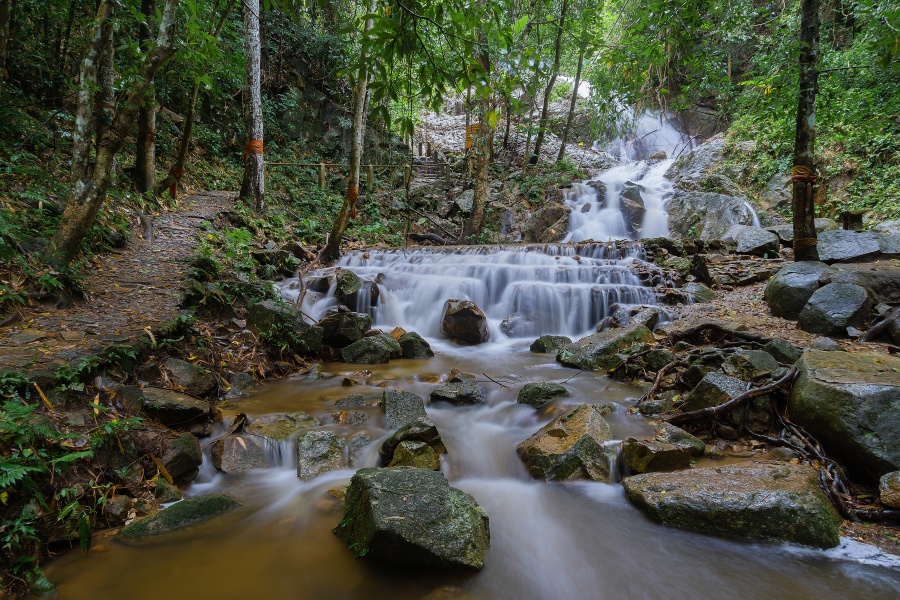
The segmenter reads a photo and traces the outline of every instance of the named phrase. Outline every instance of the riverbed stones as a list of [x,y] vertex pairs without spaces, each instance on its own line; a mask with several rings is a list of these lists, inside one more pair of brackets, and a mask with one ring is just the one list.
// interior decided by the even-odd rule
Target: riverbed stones
[[294,340],[295,351],[307,353],[314,353],[321,348],[323,337],[322,329],[306,322],[302,312],[297,308],[284,303],[272,300],[265,300],[248,306],[247,319],[247,326],[258,333],[267,333],[279,329],[285,329],[292,332]]
[[666,473],[648,473],[626,478],[623,482],[628,499],[655,520],[666,525],[743,538],[790,542],[820,548],[831,548],[839,543],[839,527],[841,519],[819,487],[817,469],[808,465],[762,462],[746,462],[736,464]]
[[846,335],[848,327],[860,329],[866,326],[873,304],[870,294],[864,287],[851,283],[830,283],[815,291],[799,315],[798,327],[805,332],[827,335]]
[[185,483],[197,477],[202,460],[202,451],[198,439],[191,433],[185,432],[172,437],[163,442],[160,461],[176,483]]
[[302,434],[298,439],[298,447],[297,452],[298,460],[297,473],[300,480],[309,480],[325,473],[347,467],[348,465],[345,451],[347,447],[346,441],[336,433],[332,431],[315,430]]
[[291,412],[292,413],[266,415],[253,419],[247,427],[247,432],[275,442],[279,442],[287,440],[296,432],[321,425],[319,421],[303,411]]
[[402,350],[398,342],[385,333],[379,333],[373,336],[363,338],[341,349],[341,355],[344,361],[353,364],[383,364],[388,362],[393,358],[400,358]]
[[806,352],[796,364],[799,370],[799,376],[791,392],[788,405],[792,421],[802,427],[823,444],[828,453],[843,463],[855,477],[875,482],[886,473],[900,469],[900,357],[877,352],[832,352],[812,350]]
[[193,396],[202,397],[214,391],[217,386],[217,382],[213,374],[206,369],[182,360],[174,358],[169,358],[164,363],[164,367],[168,371],[175,386],[180,388],[187,394]]
[[704,303],[712,301],[716,297],[716,293],[707,286],[699,282],[687,282],[682,288],[682,289],[694,303]]
[[209,424],[213,411],[210,404],[186,394],[171,389],[146,387],[148,388],[137,388],[143,412],[148,414],[167,426],[176,429],[184,429],[191,430],[198,426],[202,429]]
[[[447,450],[434,423],[426,416],[406,424],[385,440],[378,452],[383,464],[390,466],[410,466],[439,469],[440,465],[440,455],[446,454]],[[426,445],[431,450],[425,450],[420,444]]]
[[684,412],[689,412],[719,405],[744,392],[747,387],[746,382],[718,371],[713,371],[706,374],[700,382],[685,396],[680,408]]
[[768,283],[764,293],[764,298],[773,314],[779,317],[794,320],[798,319],[801,312],[813,294],[824,281],[831,270],[824,262],[810,261],[790,263],[778,271]]
[[154,514],[134,522],[121,530],[120,537],[135,540],[164,534],[202,522],[225,513],[241,505],[238,501],[226,495],[212,495],[186,499]]
[[339,306],[327,310],[323,319],[316,324],[323,330],[323,340],[325,344],[337,348],[342,348],[363,338],[364,333],[370,329],[372,324],[372,317],[368,314],[352,312],[344,306]]
[[438,471],[406,467],[371,469],[360,469],[352,478],[346,494],[343,520],[333,531],[360,557],[365,556],[402,564],[445,568],[482,569],[490,543],[489,517],[470,495],[450,486],[445,477]]
[[394,390],[388,390],[383,393],[382,405],[385,413],[387,429],[396,429],[418,419],[428,418],[422,398],[410,392]]
[[570,393],[563,385],[553,382],[532,382],[524,385],[519,391],[517,397],[517,402],[521,404],[525,404],[536,408],[540,408],[546,404],[557,398],[569,397]]
[[248,436],[233,435],[220,438],[212,444],[210,454],[213,465],[217,470],[229,473],[237,473],[244,472],[254,469],[267,467],[265,453],[261,444],[254,436]]
[[490,340],[490,333],[488,329],[486,316],[480,308],[473,302],[469,300],[450,299],[445,302],[441,325],[441,332],[449,338],[455,341],[467,344],[479,344]]
[[534,341],[530,346],[530,351],[534,352],[543,353],[557,352],[561,348],[572,343],[571,339],[565,336],[547,335],[543,335]]
[[403,335],[397,340],[401,348],[402,357],[406,359],[424,359],[433,357],[434,353],[427,341],[422,338],[418,333],[410,332]]
[[884,474],[880,479],[879,484],[879,500],[884,507],[894,509],[900,509],[900,471],[894,471]]
[[761,228],[744,225],[734,225],[723,235],[722,240],[727,243],[734,245],[736,254],[748,254],[760,256],[776,256],[780,248],[780,241],[778,235]]
[[458,381],[450,382],[431,391],[430,398],[432,402],[442,401],[447,402],[456,406],[467,406],[471,405],[482,404],[486,402],[486,394],[483,386],[479,385],[476,381],[469,379],[464,379]]
[[766,343],[763,347],[762,350],[770,354],[781,364],[791,365],[799,359],[802,354],[801,350],[788,342],[777,338],[775,338]]
[[603,417],[605,410],[601,405],[582,405],[571,409],[555,419],[518,445],[517,452],[534,478],[549,480],[571,480],[584,479],[609,482],[611,474],[611,465],[615,459],[615,450],[604,445],[613,438],[609,425]]
[[733,353],[723,362],[722,367],[723,372],[728,375],[745,381],[749,381],[761,374],[774,371],[780,366],[772,355],[765,351],[757,350],[738,349]]
[[655,339],[651,331],[645,325],[635,324],[620,328],[598,333],[588,336],[570,344],[559,350],[556,360],[564,366],[587,370],[597,370],[606,371],[616,366],[623,361],[618,354],[639,343],[653,343]]
[[636,473],[643,473],[653,471],[666,471],[684,469],[690,467],[691,457],[690,452],[671,444],[651,439],[640,440],[630,436],[624,441],[623,452],[625,462],[631,472]]

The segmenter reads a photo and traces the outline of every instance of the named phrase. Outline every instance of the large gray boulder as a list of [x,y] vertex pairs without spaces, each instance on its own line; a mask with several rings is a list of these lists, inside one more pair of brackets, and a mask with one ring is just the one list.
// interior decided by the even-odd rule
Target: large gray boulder
[[788,319],[797,320],[803,308],[831,271],[830,267],[822,262],[804,261],[789,264],[782,268],[770,280],[764,292],[764,298],[774,315]]
[[664,174],[678,189],[699,189],[701,181],[716,170],[718,165],[724,162],[725,136],[718,135],[677,158]]
[[753,225],[754,213],[744,196],[731,196],[712,192],[692,191],[675,191],[672,195],[667,206],[670,230],[674,233],[685,237],[696,238],[706,241],[721,239],[733,225]]
[[889,354],[870,352],[832,352],[811,350],[806,352],[796,364],[799,370],[799,377],[792,390],[788,404],[792,420],[805,429],[823,444],[828,453],[846,465],[856,477],[874,482],[885,473],[900,469],[900,358]]
[[780,241],[778,235],[767,230],[745,225],[734,225],[723,235],[722,240],[735,246],[735,251],[739,254],[748,254],[762,256],[774,256],[778,254],[780,247]]
[[402,564],[449,568],[482,569],[490,543],[488,514],[468,494],[451,487],[443,475],[436,471],[406,467],[376,469],[368,468],[359,470],[352,478],[346,494],[343,520],[333,531],[360,557],[367,556]]
[[396,429],[418,419],[428,419],[425,409],[424,400],[420,397],[407,391],[388,390],[384,392],[382,404],[386,418],[386,424],[389,429]]
[[718,371],[713,371],[704,375],[703,379],[689,392],[685,396],[680,408],[684,413],[717,406],[746,391],[747,387],[746,382]]
[[653,343],[655,339],[652,333],[646,326],[639,324],[628,325],[628,326],[591,335],[565,346],[558,352],[556,360],[565,366],[588,370],[596,370],[607,371],[621,363],[622,359],[616,355],[638,343]]
[[841,519],[819,487],[818,471],[811,466],[782,463],[749,462],[667,473],[648,473],[627,478],[623,482],[628,499],[655,520],[666,525],[744,538],[789,542],[820,548],[831,548],[838,544]]
[[517,452],[533,477],[548,480],[571,480],[584,479],[609,482],[611,478],[611,465],[615,463],[616,450],[604,444],[612,439],[610,428],[603,416],[607,411],[602,405],[582,405],[571,409],[554,420],[517,446]]
[[830,283],[815,291],[799,315],[798,327],[805,332],[827,335],[846,335],[848,326],[860,329],[866,326],[873,304],[871,296],[864,287],[851,283]]
[[308,480],[328,472],[347,467],[348,463],[346,454],[347,444],[345,440],[333,431],[318,430],[305,433],[298,438],[298,465],[297,469],[298,477],[302,480]]
[[258,468],[263,468],[267,466],[264,450],[260,441],[253,436],[242,436],[237,435],[220,438],[213,443],[210,452],[212,463],[217,470],[229,473],[243,472]]
[[385,333],[380,333],[376,335],[363,338],[341,349],[341,356],[345,362],[353,364],[381,364],[389,362],[391,359],[400,358],[402,354],[402,350],[398,342]]
[[839,229],[818,233],[817,249],[821,261],[831,264],[837,262],[855,262],[876,257],[881,253],[881,246],[877,235],[870,232],[858,232]]
[[522,241],[526,243],[551,243],[560,241],[566,236],[571,208],[559,203],[552,203],[535,211],[527,220],[522,231]]
[[207,369],[176,358],[169,358],[162,364],[170,374],[173,383],[187,394],[194,396],[204,396],[215,391],[217,387],[217,381],[214,375]]
[[202,463],[202,450],[199,442],[193,434],[185,432],[178,435],[174,435],[165,440],[162,445],[161,461],[176,484],[185,483],[195,478],[199,472],[199,468]]
[[213,410],[210,404],[186,394],[170,389],[148,387],[140,390],[140,400],[143,412],[153,417],[169,427],[179,429],[190,429],[196,425],[204,425],[210,422],[213,414]]
[[625,223],[627,233],[633,237],[638,236],[642,230],[646,209],[645,203],[642,193],[645,189],[639,184],[628,181],[625,185],[620,198],[620,207]]
[[469,300],[450,299],[445,302],[441,325],[441,332],[450,339],[467,344],[478,344],[488,341],[490,337],[486,316],[480,308],[473,302]]

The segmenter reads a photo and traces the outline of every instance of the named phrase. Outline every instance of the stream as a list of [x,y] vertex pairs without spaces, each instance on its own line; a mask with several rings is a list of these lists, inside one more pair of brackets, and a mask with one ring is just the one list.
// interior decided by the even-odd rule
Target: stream
[[[627,414],[643,388],[559,366],[552,354],[531,353],[528,347],[537,335],[548,333],[577,337],[591,333],[613,304],[655,303],[654,291],[642,287],[627,265],[642,260],[640,247],[599,244],[355,252],[340,261],[367,282],[355,299],[356,310],[372,314],[376,327],[388,331],[397,325],[426,337],[437,355],[427,360],[395,360],[383,365],[324,364],[320,380],[300,376],[260,386],[250,397],[222,405],[225,424],[240,412],[251,418],[300,410],[327,421],[337,400],[349,394],[378,392],[389,386],[422,396],[448,450],[441,468],[453,485],[471,494],[490,516],[491,547],[481,573],[462,574],[360,560],[330,531],[341,520],[342,506],[327,490],[346,486],[354,471],[336,470],[304,483],[296,476],[296,443],[268,446],[268,467],[241,474],[219,474],[205,457],[199,478],[184,490],[188,496],[229,493],[244,506],[200,525],[140,543],[126,543],[100,533],[89,556],[73,550],[47,565],[46,574],[58,587],[60,598],[184,598],[513,599],[757,598],[766,600],[819,598],[870,599],[900,597],[900,558],[881,554],[877,549],[846,539],[836,550],[820,551],[789,545],[738,541],[656,525],[628,503],[620,484],[587,482],[545,483],[531,479],[514,448],[568,406],[586,403],[611,403],[615,410],[607,417],[616,440],[651,433],[647,419]],[[570,226],[571,241],[628,237],[616,219],[619,183],[631,179],[659,198],[658,206],[647,206],[643,234],[666,235],[664,162],[627,164],[600,175],[609,195],[602,209],[589,184],[568,199],[575,206],[593,202],[591,210],[577,210]],[[439,326],[443,304],[449,298],[473,299],[487,314],[491,340],[479,346],[459,346],[440,337]],[[429,394],[454,368],[477,375],[488,390],[487,404],[472,408],[428,403]],[[362,409],[372,416],[364,425],[330,424],[323,427],[348,435],[364,430],[372,439],[356,466],[377,466],[377,449],[388,434],[378,409]],[[564,382],[572,397],[556,400],[539,410],[515,402],[519,387],[534,380]],[[332,289],[308,292],[302,301],[303,310],[316,319],[336,303]],[[288,280],[281,289],[288,300],[297,298],[299,286]],[[224,435],[224,425],[218,425],[214,437]],[[699,459],[700,466],[721,464]]]

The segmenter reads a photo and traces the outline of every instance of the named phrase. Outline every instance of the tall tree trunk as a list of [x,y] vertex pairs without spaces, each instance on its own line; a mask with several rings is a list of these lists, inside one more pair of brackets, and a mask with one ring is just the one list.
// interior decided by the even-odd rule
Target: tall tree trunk
[[[192,87],[189,97],[182,136],[180,140],[175,162],[165,178],[156,189],[156,194],[159,195],[168,189],[172,198],[176,198],[178,182],[186,171],[186,163],[189,152],[193,126],[196,118],[196,105],[200,87],[199,78],[205,74],[208,68],[208,61],[204,61],[197,75],[197,79]],[[214,28],[210,31],[212,36],[218,38],[230,12],[237,0],[229,0]]]
[[[467,238],[481,231],[484,220],[488,186],[488,178],[490,162],[490,147],[493,135],[493,131],[487,116],[490,109],[490,98],[482,97],[479,101],[479,111],[480,121],[476,132],[473,146],[474,160],[474,187],[473,212],[463,228],[462,238]],[[487,52],[487,40],[483,34],[479,36],[480,47],[477,59],[487,77],[490,72],[490,60]]]
[[260,0],[243,0],[244,13],[246,68],[247,93],[245,109],[247,124],[248,140],[243,151],[244,177],[240,195],[244,199],[252,199],[256,211],[264,211],[264,168],[263,145],[263,125],[261,99],[261,75]]
[[[147,54],[135,83],[131,86],[116,111],[112,123],[101,140],[98,149],[93,174],[90,178],[74,181],[71,194],[58,226],[45,252],[45,257],[50,264],[58,268],[65,268],[77,254],[81,243],[92,225],[109,188],[114,158],[128,136],[135,128],[138,111],[157,71],[175,52],[174,33],[179,0],[166,0],[154,48]],[[86,64],[96,60],[89,52],[82,65],[82,72],[86,72]],[[98,15],[106,15],[106,1],[102,0]],[[99,18],[97,25],[98,30],[102,30],[103,19]],[[73,164],[73,173],[77,165]]]
[[[143,193],[153,190],[155,185],[155,147],[156,125],[156,105],[155,92],[151,84],[146,97],[139,110],[136,155],[136,187],[139,192]],[[141,51],[146,53],[152,36],[150,26],[151,18],[155,17],[156,7],[156,0],[141,0],[141,9],[144,19],[139,28],[139,43]]]
[[[359,182],[367,117],[367,101],[369,73],[368,57],[364,50],[360,57],[360,69],[356,89],[353,124],[354,134],[350,157],[350,170],[348,188],[340,211],[333,225],[323,257],[326,260],[335,260],[340,257],[340,249],[342,238],[351,218],[356,216],[356,204],[358,197]],[[364,36],[373,26],[373,19],[366,19],[364,26]],[[378,4],[373,0],[369,13],[374,13]]]
[[554,59],[551,76],[546,87],[543,100],[543,104],[534,151],[534,156],[540,158],[540,153],[543,143],[548,122],[550,98],[560,67],[562,40],[564,29],[564,24],[568,7],[569,0],[563,0],[560,15],[555,43]]
[[2,96],[3,83],[6,77],[6,70],[7,50],[10,31],[10,8],[11,0],[0,0],[0,96]]
[[794,167],[792,171],[793,199],[794,256],[796,261],[814,261],[819,259],[815,226],[815,185],[817,180],[814,161],[815,127],[815,109],[818,86],[819,0],[802,0],[801,9],[801,46],[799,80],[799,90],[794,153]]
[[561,141],[560,150],[557,157],[557,162],[561,161],[565,155],[565,151],[571,126],[574,117],[578,96],[578,91],[580,84],[583,65],[583,61],[585,53],[585,46],[582,44],[579,54],[571,101]]
[[116,2],[110,2],[108,15],[103,25],[103,41],[97,74],[97,83],[98,91],[93,109],[96,134],[96,144],[98,148],[101,140],[111,125],[116,111],[115,76],[115,35],[114,22]]
[[109,0],[101,0],[97,8],[96,19],[90,37],[91,41],[80,67],[78,92],[72,146],[72,197],[80,195],[88,184],[91,153],[91,127],[94,108],[94,93],[97,83],[97,70],[106,41],[103,35],[108,35],[110,31],[106,24],[111,15],[111,6]]

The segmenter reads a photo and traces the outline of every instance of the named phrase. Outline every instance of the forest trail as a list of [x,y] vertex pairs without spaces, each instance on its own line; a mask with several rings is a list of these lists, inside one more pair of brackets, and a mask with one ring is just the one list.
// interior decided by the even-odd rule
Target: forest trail
[[153,330],[161,323],[174,317],[182,292],[182,281],[189,268],[189,260],[199,243],[202,225],[229,211],[237,195],[232,192],[210,192],[184,196],[176,210],[155,215],[152,240],[142,239],[137,223],[126,246],[98,256],[85,272],[90,276],[84,282],[86,298],[63,310],[34,304],[21,310],[24,319],[14,326],[0,330],[0,370],[11,369],[34,374],[39,371],[51,372],[60,365],[68,363],[75,367],[80,359],[97,353],[109,345],[133,342],[146,335],[145,328]]

